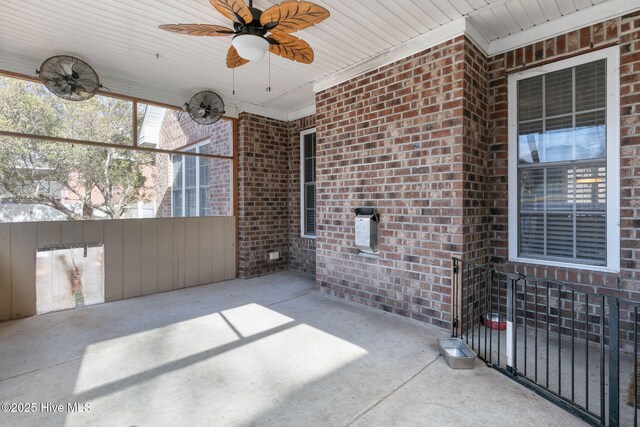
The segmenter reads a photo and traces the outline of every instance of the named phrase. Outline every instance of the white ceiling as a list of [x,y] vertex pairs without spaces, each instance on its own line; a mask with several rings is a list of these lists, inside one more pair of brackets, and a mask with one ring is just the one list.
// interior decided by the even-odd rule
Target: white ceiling
[[[315,52],[315,62],[310,65],[295,63],[276,56],[271,57],[271,92],[267,92],[270,56],[235,70],[235,96],[232,92],[233,72],[225,67],[225,57],[231,38],[207,38],[184,36],[159,30],[157,25],[171,23],[202,23],[230,25],[206,0],[0,0],[0,69],[32,75],[43,60],[56,54],[70,54],[84,59],[95,68],[104,84],[116,92],[179,105],[200,89],[213,89],[222,95],[231,116],[243,109],[285,118],[299,110],[308,111],[314,102],[313,85],[342,73],[375,64],[372,60],[411,43],[425,44],[451,32],[443,31],[463,19],[486,51],[491,52],[490,46],[513,47],[522,40],[531,40],[581,26],[617,14],[640,8],[640,2],[624,0],[312,0],[330,10],[331,17],[317,26],[295,33],[310,43]],[[254,0],[254,6],[264,10],[279,1]]]

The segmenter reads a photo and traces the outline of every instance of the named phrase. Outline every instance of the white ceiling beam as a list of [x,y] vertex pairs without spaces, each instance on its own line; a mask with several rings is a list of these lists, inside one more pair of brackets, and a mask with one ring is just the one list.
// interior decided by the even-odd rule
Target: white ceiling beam
[[[240,112],[245,112],[267,117],[278,120],[283,121],[287,121],[289,120],[287,112],[279,110],[272,108],[267,108],[257,105],[245,102],[242,102],[236,105],[237,110],[236,117]],[[229,117],[234,117],[233,113]]]
[[311,115],[315,114],[316,110],[316,108],[315,103],[288,113],[288,121],[292,121],[295,120]]

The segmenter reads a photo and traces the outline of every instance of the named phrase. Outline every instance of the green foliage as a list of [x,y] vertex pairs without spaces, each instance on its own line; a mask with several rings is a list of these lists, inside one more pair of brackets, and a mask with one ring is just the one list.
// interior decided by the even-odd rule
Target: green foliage
[[[106,148],[77,144],[50,142],[39,140],[0,137],[0,185],[4,191],[3,199],[11,199],[16,203],[45,205],[61,211],[70,219],[88,219],[99,213],[115,219],[123,217],[126,207],[146,199],[147,181],[152,172],[153,154],[134,150]],[[0,77],[0,130],[89,141],[131,145],[132,139],[132,103],[99,95],[82,102],[65,101],[49,93],[42,85],[4,77]],[[67,194],[68,200],[62,201],[60,195]]]

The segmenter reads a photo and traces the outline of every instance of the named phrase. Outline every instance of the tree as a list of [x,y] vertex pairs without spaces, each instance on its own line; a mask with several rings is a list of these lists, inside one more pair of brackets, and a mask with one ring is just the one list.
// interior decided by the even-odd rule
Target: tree
[[[60,211],[69,219],[90,219],[98,212],[112,219],[122,218],[128,207],[149,197],[147,182],[155,155],[140,151],[36,140],[0,137],[0,185],[4,191],[3,199],[10,199],[15,203],[44,205]],[[132,132],[132,103],[114,98],[98,96],[82,102],[71,102],[62,100],[49,93],[42,85],[9,78],[0,77],[0,129],[31,134],[119,144],[131,144]],[[61,200],[59,190],[66,190],[73,203]]]

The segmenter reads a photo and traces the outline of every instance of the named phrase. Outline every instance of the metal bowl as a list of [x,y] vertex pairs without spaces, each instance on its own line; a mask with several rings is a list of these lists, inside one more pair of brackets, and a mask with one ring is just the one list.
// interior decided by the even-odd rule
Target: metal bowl
[[456,369],[473,369],[476,356],[476,354],[468,345],[464,343],[462,339],[456,338],[439,338],[439,348],[441,353],[451,368]]
[[494,312],[486,313],[482,318],[484,324],[488,328],[495,330],[506,330],[506,316]]

